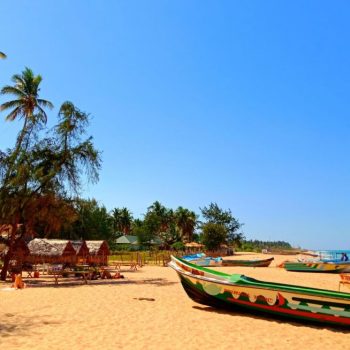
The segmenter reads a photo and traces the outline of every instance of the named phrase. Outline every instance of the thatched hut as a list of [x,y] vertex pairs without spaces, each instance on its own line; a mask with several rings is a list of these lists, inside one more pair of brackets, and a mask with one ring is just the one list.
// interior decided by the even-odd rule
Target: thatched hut
[[110,254],[110,252],[109,247],[107,242],[102,240],[97,240],[99,241],[86,241],[87,246],[89,250],[89,253],[88,262],[92,264],[105,265],[109,264],[108,263],[108,258]]
[[67,240],[49,239],[39,239],[37,238],[32,240],[28,244],[30,254],[27,259],[28,262],[36,264],[39,263],[67,263],[72,264],[76,263],[77,258],[76,256],[76,252],[71,242]]
[[72,245],[76,252],[77,262],[82,263],[86,263],[88,259],[89,255],[89,249],[85,241],[81,240],[83,241],[71,241]]

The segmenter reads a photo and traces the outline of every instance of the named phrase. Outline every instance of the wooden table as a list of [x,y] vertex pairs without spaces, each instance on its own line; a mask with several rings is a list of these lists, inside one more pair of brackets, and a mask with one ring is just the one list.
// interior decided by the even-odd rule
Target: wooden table
[[49,272],[48,270],[48,275],[52,275],[53,276],[55,280],[55,284],[58,285],[58,278],[61,277],[71,275],[75,275],[79,274],[82,275],[85,284],[88,284],[88,279],[92,272],[89,270],[85,270],[81,271],[79,270],[75,271],[71,270],[50,270]]
[[138,266],[137,262],[132,261],[126,262],[127,261],[123,261],[119,262],[112,262],[114,263],[110,266],[115,266],[115,268],[119,271],[121,271],[121,267],[124,266],[129,266],[129,270],[132,271],[137,271],[137,266]]

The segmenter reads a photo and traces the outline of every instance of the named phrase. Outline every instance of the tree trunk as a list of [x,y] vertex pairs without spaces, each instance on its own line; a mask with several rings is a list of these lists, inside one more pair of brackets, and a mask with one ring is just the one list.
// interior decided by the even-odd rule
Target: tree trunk
[[14,248],[16,243],[17,225],[18,224],[11,224],[11,228],[10,239],[7,245],[8,245],[8,251],[5,256],[4,259],[4,264],[2,268],[0,276],[0,280],[5,281],[6,281],[7,274],[9,267],[10,260],[12,259],[13,255]]
[[9,247],[9,249],[4,258],[4,264],[2,268],[0,278],[2,281],[6,281],[7,273],[9,268],[9,264],[12,257],[12,247]]

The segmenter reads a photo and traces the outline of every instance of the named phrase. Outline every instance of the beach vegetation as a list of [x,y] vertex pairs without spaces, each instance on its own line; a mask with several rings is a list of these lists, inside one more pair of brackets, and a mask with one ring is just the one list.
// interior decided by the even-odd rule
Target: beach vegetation
[[171,246],[172,249],[178,251],[184,251],[185,249],[185,245],[182,241],[178,241],[178,242],[173,243]]
[[220,249],[221,245],[226,243],[227,235],[227,230],[225,226],[221,224],[210,222],[206,223],[202,226],[202,233],[201,238],[202,242],[208,250],[213,251]]
[[[6,238],[1,237],[1,242],[9,247],[5,257],[0,279],[5,280],[8,267],[14,248],[26,232],[34,229],[37,221],[33,219],[33,210],[41,209],[45,211],[49,207],[48,203],[56,204],[79,194],[83,173],[88,181],[97,182],[101,161],[99,151],[95,149],[91,137],[83,139],[88,123],[89,115],[81,111],[71,102],[67,101],[62,104],[58,113],[58,123],[51,129],[47,128],[47,110],[53,108],[53,104],[49,101],[38,96],[42,79],[41,75],[35,75],[31,69],[27,68],[20,74],[16,74],[12,77],[13,85],[6,85],[1,90],[1,94],[12,98],[0,105],[0,111],[7,112],[6,121],[24,120],[22,126],[17,136],[14,147],[0,152],[0,224],[12,225],[11,236]],[[47,221],[52,219],[57,217],[53,215],[47,217]]]
[[114,231],[117,232],[121,233],[125,235],[129,235],[131,231],[132,224],[133,218],[131,211],[125,207],[121,208],[113,208],[112,212]]
[[197,225],[197,216],[195,212],[191,211],[188,209],[181,206],[179,206],[176,210],[174,214],[175,214],[175,218],[176,224],[180,231],[181,239],[182,242],[192,242],[195,229]]
[[262,250],[266,250],[271,252],[275,251],[290,250],[294,249],[290,243],[283,241],[271,241],[249,240],[243,240],[240,247],[240,250],[245,251],[257,252],[261,252]]
[[[208,207],[200,208],[202,215],[205,220],[205,224],[211,223],[219,225],[225,228],[226,234],[225,243],[232,245],[239,246],[244,238],[244,234],[238,231],[243,225],[233,216],[230,209],[224,210],[217,205],[217,203],[210,203]],[[202,231],[204,226],[202,225]]]

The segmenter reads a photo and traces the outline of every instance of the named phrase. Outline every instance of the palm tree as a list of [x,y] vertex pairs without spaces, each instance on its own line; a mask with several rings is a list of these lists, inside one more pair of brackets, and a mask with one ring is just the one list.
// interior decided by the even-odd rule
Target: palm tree
[[180,206],[176,211],[175,213],[176,223],[181,232],[183,242],[191,242],[193,238],[194,229],[195,229],[197,222],[197,217],[195,213],[194,212]]
[[170,209],[168,209],[164,206],[158,201],[155,201],[149,208],[148,206],[148,211],[146,215],[150,216],[151,215],[155,217],[159,223],[159,226],[157,234],[167,231],[170,225],[173,220],[173,211]]
[[0,52],[0,58],[3,59],[7,58],[6,54],[2,52]]
[[32,70],[28,68],[25,68],[21,75],[17,74],[13,75],[12,80],[14,82],[14,86],[7,85],[2,88],[0,94],[7,95],[13,95],[17,99],[5,102],[0,105],[0,111],[11,110],[9,114],[6,116],[6,120],[12,121],[19,117],[25,118],[25,123],[29,123],[27,122],[35,117],[40,119],[46,123],[47,117],[44,107],[52,109],[53,107],[52,103],[38,97],[40,89],[39,86],[42,80],[40,75],[35,76]]
[[11,95],[16,98],[0,104],[0,111],[10,110],[10,113],[6,116],[6,120],[13,121],[19,118],[24,118],[24,123],[22,129],[19,134],[16,143],[7,172],[5,178],[7,180],[14,167],[21,149],[24,140],[27,134],[27,148],[29,137],[35,126],[41,123],[45,124],[47,120],[47,116],[44,108],[53,108],[53,104],[49,101],[39,98],[40,84],[43,78],[39,75],[35,75],[31,69],[25,67],[25,70],[20,74],[13,75],[12,80],[15,85],[6,85],[1,89],[0,94],[5,95]]
[[125,235],[127,235],[130,233],[133,220],[132,213],[125,207],[121,209],[117,208],[115,208],[112,212],[112,213],[114,221],[114,229],[119,232],[121,232]]

